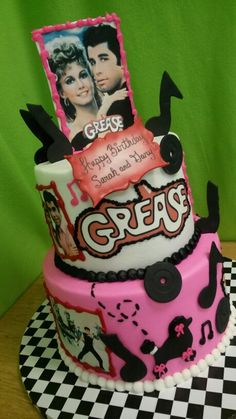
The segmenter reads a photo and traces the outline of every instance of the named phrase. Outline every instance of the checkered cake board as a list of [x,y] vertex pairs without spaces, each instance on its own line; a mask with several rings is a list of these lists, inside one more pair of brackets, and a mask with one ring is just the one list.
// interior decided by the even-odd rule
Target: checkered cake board
[[[69,419],[163,419],[236,419],[236,335],[232,340],[230,345],[227,349],[226,355],[222,355],[217,362],[198,377],[195,377],[176,387],[159,392],[147,393],[143,395],[139,395],[128,392],[123,392],[104,390],[97,386],[83,382],[68,370],[61,359],[57,347],[56,334],[48,302],[46,299],[35,313],[30,321],[22,339],[19,357],[19,364],[22,380],[29,397],[44,417],[48,418]],[[236,307],[236,261],[226,261],[224,265],[225,276],[227,292],[230,292],[232,301]]]

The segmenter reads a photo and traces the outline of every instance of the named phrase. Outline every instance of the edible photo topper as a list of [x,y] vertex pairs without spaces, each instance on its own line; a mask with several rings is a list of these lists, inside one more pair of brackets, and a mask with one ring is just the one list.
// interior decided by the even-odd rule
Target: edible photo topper
[[129,78],[118,17],[113,14],[102,18],[80,20],[76,22],[52,26],[33,31],[33,39],[37,44],[50,86],[53,100],[63,133],[68,137],[76,151],[81,149],[89,143],[111,131],[111,126],[117,131],[123,130],[133,124],[136,113],[133,103],[131,89],[129,83]]
[[169,165],[161,157],[159,144],[153,141],[153,134],[145,128],[138,118],[132,126],[121,132],[109,133],[102,139],[96,139],[94,143],[82,151],[75,152],[70,156],[65,156],[71,164],[74,178],[79,181],[80,189],[91,197],[95,207],[103,197],[114,191],[126,189],[130,183],[137,183],[146,172],[158,167],[163,167]]

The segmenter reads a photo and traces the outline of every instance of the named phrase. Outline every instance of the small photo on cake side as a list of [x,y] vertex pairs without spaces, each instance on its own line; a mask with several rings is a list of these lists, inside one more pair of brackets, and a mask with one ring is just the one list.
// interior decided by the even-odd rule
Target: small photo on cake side
[[42,28],[33,32],[33,40],[37,43],[51,91],[52,97],[61,129],[78,151],[81,142],[82,148],[93,141],[98,137],[102,138],[109,132],[115,132],[120,131],[132,125],[136,114],[133,102],[126,61],[119,24],[119,18],[115,15],[108,15],[103,18],[80,20],[76,22]]
[[65,209],[64,203],[55,186],[56,185],[49,185],[46,187],[38,186],[37,189],[39,190],[41,198],[46,220],[55,250],[62,258],[66,258],[74,260],[80,257],[80,254],[78,249],[73,238],[73,226],[71,223],[67,213]]
[[65,306],[59,301],[51,296],[49,296],[52,311],[58,332],[60,343],[63,348],[70,357],[77,363],[83,367],[95,369],[93,370],[107,373],[112,371],[112,367],[110,361],[108,351],[100,336],[104,331],[104,325],[100,314],[98,311],[90,312],[79,307],[75,308]]

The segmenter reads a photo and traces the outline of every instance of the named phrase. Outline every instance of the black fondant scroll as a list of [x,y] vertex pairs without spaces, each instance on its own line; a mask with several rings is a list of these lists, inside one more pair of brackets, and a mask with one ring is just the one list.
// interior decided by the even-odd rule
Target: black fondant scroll
[[199,305],[203,308],[207,308],[211,307],[214,301],[216,293],[217,285],[217,264],[219,263],[223,263],[224,259],[218,249],[215,243],[216,242],[212,242],[209,258],[209,282],[207,286],[203,288],[199,294],[198,299]]
[[26,124],[30,129],[35,136],[42,142],[43,146],[36,152],[35,157],[35,163],[38,164],[48,160],[49,162],[53,163],[60,160],[64,159],[64,156],[72,154],[72,146],[69,141],[67,137],[59,130],[50,117],[41,105],[37,105],[27,104],[28,111],[20,110],[21,115]]
[[169,131],[171,123],[171,98],[172,96],[177,98],[182,99],[183,97],[181,93],[167,72],[164,72],[162,78],[161,83],[159,100],[160,108],[160,115],[152,117],[145,124],[146,128],[152,132],[154,136],[166,135]]
[[100,337],[103,343],[116,355],[124,361],[125,361],[125,365],[121,368],[120,373],[121,378],[125,381],[129,382],[133,382],[138,381],[145,377],[146,373],[147,373],[147,369],[143,361],[127,349],[120,340],[116,334],[101,334]]
[[219,333],[223,333],[225,330],[227,326],[229,320],[230,314],[230,307],[229,296],[224,296],[219,302],[217,307],[215,320],[216,326],[216,328]]
[[219,226],[220,219],[219,210],[219,201],[218,190],[217,186],[212,183],[213,182],[208,181],[207,186],[207,200],[208,212],[208,216],[204,218],[200,218],[196,223],[202,233],[213,233],[217,231]]

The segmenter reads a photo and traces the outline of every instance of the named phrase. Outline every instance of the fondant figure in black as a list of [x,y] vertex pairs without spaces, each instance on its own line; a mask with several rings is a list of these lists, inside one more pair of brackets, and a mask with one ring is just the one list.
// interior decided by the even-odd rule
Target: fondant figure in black
[[178,316],[170,323],[168,329],[169,335],[168,337],[161,347],[157,347],[154,342],[146,339],[143,343],[140,348],[143,354],[150,354],[154,356],[155,365],[153,369],[153,373],[156,378],[160,378],[165,375],[168,370],[166,365],[169,360],[180,357],[186,362],[194,360],[196,355],[196,351],[192,347],[193,337],[189,327],[192,321],[191,317],[187,319],[183,316]]
[[218,249],[215,243],[216,242],[212,242],[209,258],[209,281],[207,286],[203,288],[199,294],[198,298],[198,302],[201,307],[206,309],[207,308],[211,307],[214,301],[216,293],[217,285],[217,264],[219,263],[223,263],[224,259]]
[[87,29],[84,34],[83,40],[92,69],[97,88],[101,93],[103,98],[105,97],[109,103],[111,95],[116,95],[117,99],[111,102],[111,104],[106,113],[106,115],[118,115],[122,116],[124,129],[132,125],[134,120],[130,100],[128,96],[128,91],[123,66],[121,60],[121,55],[119,42],[117,36],[117,32],[115,28],[107,24],[95,26],[92,26]]
[[147,373],[147,369],[143,361],[131,352],[125,347],[116,334],[101,334],[100,337],[103,342],[113,353],[124,361],[125,361],[125,365],[120,369],[120,375],[123,380],[127,382],[133,382],[138,381],[145,377],[146,373]]
[[82,337],[84,344],[82,351],[79,353],[78,358],[81,362],[83,358],[83,357],[90,352],[91,353],[92,353],[97,360],[101,369],[104,369],[103,364],[103,360],[95,349],[93,345],[93,341],[95,337],[97,339],[98,337],[91,333],[90,328],[86,327],[84,327],[84,332],[82,333]]

